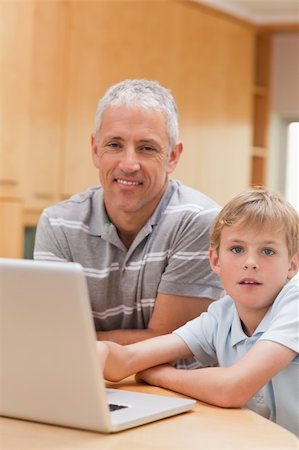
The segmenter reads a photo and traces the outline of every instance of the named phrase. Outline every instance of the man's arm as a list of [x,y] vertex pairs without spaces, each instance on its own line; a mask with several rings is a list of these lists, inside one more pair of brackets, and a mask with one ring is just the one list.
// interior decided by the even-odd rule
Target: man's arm
[[271,379],[292,361],[297,354],[296,352],[280,344],[271,341],[261,340],[254,345],[250,351],[235,364],[230,367],[215,367],[192,370],[180,370],[170,366],[165,366],[154,367],[137,374],[137,380],[175,391],[208,403],[223,407],[241,407],[251,398]]
[[155,303],[154,310],[147,329],[121,329],[109,331],[101,331],[97,332],[97,339],[116,342],[124,345],[148,339],[153,337],[170,333],[177,328],[183,325],[188,321],[199,316],[202,312],[206,311],[211,301],[210,299],[169,295],[163,294],[158,294]]
[[164,336],[161,336],[124,346],[113,342],[97,342],[97,347],[104,369],[104,377],[110,381],[118,381],[141,370],[157,365],[175,360],[192,356],[192,352],[181,338],[174,334],[169,334]]

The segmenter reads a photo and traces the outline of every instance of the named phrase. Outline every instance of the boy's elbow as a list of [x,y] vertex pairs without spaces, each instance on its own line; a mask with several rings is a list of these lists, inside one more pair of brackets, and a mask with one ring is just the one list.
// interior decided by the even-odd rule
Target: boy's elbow
[[250,398],[246,392],[239,386],[235,384],[226,384],[225,386],[221,386],[219,390],[219,394],[217,402],[217,405],[224,408],[239,408],[243,407]]
[[128,376],[126,372],[120,368],[118,367],[105,367],[104,372],[104,377],[106,381],[114,382],[118,382],[122,380]]
[[121,381],[121,380],[126,377],[116,376],[115,374],[111,374],[107,373],[104,372],[104,378],[106,381],[113,382],[117,382]]
[[237,397],[232,394],[225,394],[227,395],[222,395],[220,400],[219,401],[218,406],[225,408],[240,408],[244,406],[246,402],[247,401],[245,401],[239,397]]

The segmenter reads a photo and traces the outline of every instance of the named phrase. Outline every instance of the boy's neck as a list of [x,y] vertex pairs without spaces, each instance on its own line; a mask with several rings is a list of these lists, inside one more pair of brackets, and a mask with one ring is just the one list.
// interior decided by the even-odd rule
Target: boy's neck
[[240,311],[240,308],[237,307],[238,312],[244,333],[248,336],[252,336],[266,314],[269,309],[269,306],[259,310],[248,310]]

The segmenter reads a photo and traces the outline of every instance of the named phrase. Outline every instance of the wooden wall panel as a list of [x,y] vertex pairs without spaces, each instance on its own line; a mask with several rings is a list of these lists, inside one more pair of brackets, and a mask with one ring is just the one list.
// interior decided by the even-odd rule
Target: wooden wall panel
[[176,171],[175,175],[192,185],[202,190],[223,204],[235,194],[249,185],[251,133],[251,98],[253,63],[253,31],[251,27],[243,23],[200,7],[182,5],[182,16],[183,27],[181,37],[180,73],[181,82],[177,97],[181,113],[181,133],[185,148],[182,158],[182,163]]
[[15,258],[21,258],[23,255],[23,250],[24,246],[23,239],[24,234],[23,229],[23,206],[21,202],[16,200],[15,201],[6,199],[0,199],[0,257]]
[[[90,134],[93,130],[95,109],[97,102],[108,86],[125,78],[153,78],[171,88],[176,85],[176,73],[179,63],[177,56],[177,47],[180,36],[177,29],[180,21],[177,6],[166,1],[146,2],[103,1],[99,2],[75,2],[71,3],[70,18],[69,64],[68,68],[66,133],[64,181],[63,192],[65,196],[74,191],[83,189],[92,182],[99,183],[89,155],[89,140]],[[87,161],[91,161],[85,167],[85,172],[77,161]]]
[[57,202],[60,198],[61,182],[61,160],[64,149],[63,135],[64,137],[63,123],[65,103],[66,59],[66,47],[68,28],[68,3],[60,2],[35,2],[34,17],[30,86],[30,96],[28,116],[28,138],[26,152],[26,172],[24,182],[25,210],[37,209],[41,210],[45,204]]
[[0,2],[0,196],[14,198],[22,196],[22,178],[25,163],[24,148],[28,140],[28,111],[29,105],[32,44],[33,36],[33,3],[11,2]]
[[[184,182],[204,191],[221,203],[226,202],[231,196],[249,185],[251,133],[251,98],[253,63],[253,28],[241,22],[186,2],[111,2],[72,2],[70,10],[70,29],[65,136],[64,184],[63,189],[64,196],[98,182],[89,155],[89,137],[92,130],[97,100],[109,85],[124,78],[141,77],[157,79],[172,90],[179,107],[181,122],[181,135],[185,144],[185,149],[181,163],[174,175]],[[114,17],[121,17],[122,21],[115,21]]]
[[[249,185],[252,116],[251,112],[252,94],[254,29],[244,22],[188,1],[165,0],[145,1],[77,1],[73,0],[45,1],[37,0],[22,2],[0,2],[0,86],[1,90],[0,121],[0,196],[21,198],[25,205],[25,221],[31,224],[35,222],[42,208],[73,193],[98,183],[97,174],[90,159],[90,135],[93,130],[96,104],[108,86],[125,78],[152,78],[171,89],[177,101],[180,114],[181,135],[185,148],[181,161],[174,175],[183,182],[201,190],[223,204],[233,195]],[[13,180],[8,189],[3,183],[3,179]]]

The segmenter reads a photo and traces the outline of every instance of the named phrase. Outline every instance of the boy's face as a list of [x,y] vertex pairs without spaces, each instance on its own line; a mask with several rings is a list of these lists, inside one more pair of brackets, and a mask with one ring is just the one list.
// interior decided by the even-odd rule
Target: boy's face
[[221,233],[221,240],[218,255],[214,250],[210,250],[210,261],[213,271],[221,277],[225,290],[233,299],[240,314],[240,309],[245,312],[260,311],[263,315],[271,305],[286,282],[295,275],[298,269],[298,255],[294,255],[290,260],[287,247],[285,233],[281,231],[272,231],[273,226],[269,225],[259,228],[246,227],[237,223],[231,226],[225,226]]

